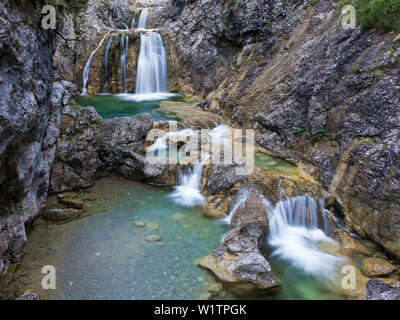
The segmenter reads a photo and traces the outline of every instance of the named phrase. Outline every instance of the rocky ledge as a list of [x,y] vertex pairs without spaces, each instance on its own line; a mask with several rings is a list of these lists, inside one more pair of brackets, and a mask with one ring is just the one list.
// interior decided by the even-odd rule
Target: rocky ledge
[[114,174],[131,180],[168,185],[175,185],[175,171],[163,164],[148,160],[145,153],[146,137],[154,125],[150,114],[141,114],[134,117],[129,117],[103,120],[93,107],[84,108],[73,105],[68,105],[62,110],[60,139],[57,144],[56,160],[52,169],[50,185],[50,193],[57,193],[85,188],[92,186],[96,180],[108,174]]

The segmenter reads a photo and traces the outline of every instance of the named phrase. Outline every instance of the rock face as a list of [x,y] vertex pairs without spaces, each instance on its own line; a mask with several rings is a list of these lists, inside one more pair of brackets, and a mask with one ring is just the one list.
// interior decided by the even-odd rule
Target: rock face
[[83,69],[89,56],[106,33],[112,29],[125,29],[130,23],[132,17],[126,1],[109,1],[109,2],[93,0],[88,0],[88,4],[87,9],[82,11],[77,14],[69,13],[65,13],[59,29],[60,34],[66,39],[76,39],[66,42],[59,39],[54,56],[54,63],[57,67],[55,76],[57,80],[67,80],[81,86]]
[[23,10],[11,4],[7,1],[1,1],[0,6],[0,54],[1,58],[0,67],[0,201],[1,205],[0,216],[0,275],[4,272],[6,267],[11,263],[19,261],[22,256],[26,241],[25,224],[33,219],[44,206],[47,195],[50,168],[55,157],[55,142],[57,135],[57,123],[60,117],[57,109],[62,102],[56,97],[51,95],[53,83],[52,58],[54,42],[52,33],[40,28],[40,16],[29,6]]
[[366,296],[363,300],[400,300],[400,282],[398,281],[392,284],[387,284],[382,281],[378,280],[369,280],[366,285],[367,289]]
[[[82,108],[67,105],[62,111],[61,135],[57,147],[56,161],[52,169],[50,191],[56,193],[89,187],[99,178],[108,173],[119,175],[131,180],[142,181],[151,181],[155,183],[163,183],[162,178],[164,174],[168,176],[171,172],[169,167],[160,163],[147,161],[145,151],[145,138],[153,126],[153,122],[149,114],[143,114],[131,117],[103,120],[92,107]],[[174,184],[175,178],[170,179]]]
[[168,20],[162,23],[171,45],[182,63],[180,74],[182,91],[202,95],[207,101],[201,105],[244,127],[257,129],[257,143],[268,149],[299,162],[335,196],[347,217],[361,234],[373,239],[400,259],[400,207],[400,127],[400,49],[395,33],[382,34],[357,28],[345,30],[339,24],[335,3],[331,1],[271,1],[267,0],[229,1],[195,0],[186,2],[184,6],[178,1],[172,1]]

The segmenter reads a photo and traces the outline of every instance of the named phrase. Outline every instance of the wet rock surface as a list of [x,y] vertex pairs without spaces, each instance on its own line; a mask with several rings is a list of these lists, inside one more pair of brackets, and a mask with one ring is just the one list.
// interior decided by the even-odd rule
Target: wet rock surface
[[362,265],[362,269],[365,274],[372,277],[386,276],[394,272],[397,268],[398,267],[385,260],[378,258],[368,258],[363,260]]
[[400,282],[398,281],[391,284],[387,284],[379,280],[369,280],[366,285],[367,290],[366,291],[366,297],[362,300],[400,300]]
[[53,209],[46,211],[44,215],[43,216],[44,219],[57,222],[61,221],[70,220],[76,218],[80,216],[80,211],[75,209]]

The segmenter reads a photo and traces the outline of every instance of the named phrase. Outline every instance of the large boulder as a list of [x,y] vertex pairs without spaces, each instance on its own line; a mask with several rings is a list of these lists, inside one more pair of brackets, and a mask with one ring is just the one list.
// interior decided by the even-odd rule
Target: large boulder
[[165,35],[171,43],[173,68],[178,68],[182,90],[190,86],[193,94],[202,95],[207,102],[208,110],[219,113],[240,126],[257,130],[257,142],[263,147],[302,163],[307,171],[335,196],[350,224],[365,237],[371,238],[400,259],[400,153],[399,149],[400,139],[400,72],[398,38],[396,32],[380,33],[359,27],[345,30],[338,23],[338,13],[334,1],[271,1],[267,0],[229,1],[195,0],[186,2],[184,7],[174,1],[169,5],[170,19],[163,24],[168,30]]
[[110,173],[124,177],[130,180],[151,182],[159,184],[175,185],[176,168],[171,167],[156,159],[149,160],[146,156],[145,148],[146,144],[146,136],[153,127],[153,122],[150,114],[142,114],[132,117],[103,120],[93,107],[82,108],[69,105],[62,110],[61,136],[57,146],[56,160],[52,170],[50,190],[53,194],[92,186],[98,178]]

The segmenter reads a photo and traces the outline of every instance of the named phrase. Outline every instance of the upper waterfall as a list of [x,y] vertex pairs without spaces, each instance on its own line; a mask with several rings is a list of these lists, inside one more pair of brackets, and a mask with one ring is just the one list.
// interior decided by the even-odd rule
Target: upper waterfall
[[103,43],[111,31],[109,31],[102,39],[96,48],[90,55],[88,60],[84,68],[83,77],[83,82],[82,95],[86,95],[87,93],[87,84],[89,76],[90,68],[91,63],[94,55],[103,44]]
[[149,32],[145,33],[141,33],[140,40],[140,50],[138,62],[138,66],[136,86],[136,94],[168,93],[167,58],[161,35],[155,32]]
[[143,9],[140,14],[138,25],[138,29],[146,29],[148,17],[148,9]]

